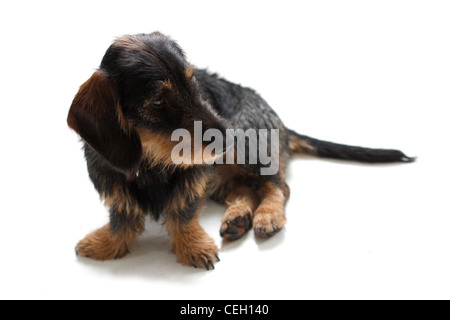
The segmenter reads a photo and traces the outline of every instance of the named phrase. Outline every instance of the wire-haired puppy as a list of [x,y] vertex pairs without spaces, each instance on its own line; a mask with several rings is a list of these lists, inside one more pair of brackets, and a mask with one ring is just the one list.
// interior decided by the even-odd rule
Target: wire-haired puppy
[[[212,269],[219,260],[217,247],[200,225],[198,220],[205,200],[209,197],[228,206],[220,231],[221,236],[230,241],[241,237],[253,227],[257,237],[271,237],[281,230],[286,223],[285,208],[290,192],[285,180],[285,172],[290,156],[295,153],[306,153],[319,156],[368,162],[409,162],[413,160],[399,151],[353,147],[326,142],[304,136],[285,128],[281,120],[265,101],[254,91],[229,82],[191,65],[178,45],[168,37],[160,33],[151,33],[120,37],[107,50],[99,69],[81,87],[73,102],[68,115],[68,125],[82,137],[90,178],[110,211],[110,223],[85,237],[76,247],[76,254],[98,260],[123,258],[128,252],[128,247],[144,230],[146,214],[155,219],[162,218],[170,236],[172,248],[183,265]],[[231,129],[254,130],[254,134],[245,135],[243,141],[245,156],[238,162],[240,148],[222,143],[205,157],[205,152],[213,139],[202,139],[200,146],[194,139],[205,135],[213,129],[225,138]],[[184,160],[199,160],[176,162],[173,157],[178,141],[172,137],[175,131],[181,129],[189,133],[193,148],[184,149]],[[261,169],[267,169],[271,164],[251,155],[251,148],[256,152],[266,151],[276,163],[275,172],[262,176]],[[277,134],[268,139],[267,130],[275,130]],[[236,133],[231,142],[239,140]],[[219,164],[225,158],[227,163]]]

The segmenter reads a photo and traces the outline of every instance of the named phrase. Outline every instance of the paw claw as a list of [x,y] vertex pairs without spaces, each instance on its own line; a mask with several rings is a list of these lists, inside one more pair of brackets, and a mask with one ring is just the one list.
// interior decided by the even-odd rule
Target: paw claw
[[218,253],[218,249],[215,245],[211,238],[206,236],[197,243],[187,242],[185,244],[180,242],[174,249],[179,261],[184,265],[192,267],[196,269],[203,268],[209,271],[215,269],[214,263],[219,262]]
[[204,260],[202,258],[202,262],[207,270],[208,272],[210,269],[208,263]]
[[262,238],[266,238],[271,237],[280,232],[285,224],[286,220],[284,214],[279,214],[261,213],[255,215],[254,223],[254,227],[255,235]]

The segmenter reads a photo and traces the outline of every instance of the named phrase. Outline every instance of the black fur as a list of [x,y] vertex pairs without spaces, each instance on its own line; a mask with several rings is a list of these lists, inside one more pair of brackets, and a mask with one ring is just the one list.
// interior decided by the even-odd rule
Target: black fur
[[416,158],[409,157],[399,150],[385,149],[377,149],[344,145],[320,140],[299,134],[292,130],[288,132],[293,136],[306,142],[311,145],[315,150],[309,154],[321,157],[344,160],[349,160],[367,163],[381,163],[404,162],[414,162]]

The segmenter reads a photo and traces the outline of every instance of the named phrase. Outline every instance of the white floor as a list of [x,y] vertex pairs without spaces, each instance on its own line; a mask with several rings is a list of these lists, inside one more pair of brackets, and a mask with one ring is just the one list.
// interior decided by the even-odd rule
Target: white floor
[[[231,1],[219,8],[209,2],[180,2],[177,6],[145,1],[140,4],[117,5],[109,1],[106,7],[90,2],[30,2],[24,5],[0,3],[2,42],[7,46],[1,51],[2,123],[0,128],[2,147],[1,167],[2,207],[0,215],[0,299],[21,298],[250,299],[385,299],[450,298],[450,269],[449,138],[450,36],[449,5],[445,2],[384,1],[368,4],[358,1],[294,2],[273,7],[272,3]],[[93,73],[114,35],[160,30],[174,36],[185,49],[192,62],[219,72],[231,80],[254,87],[264,96],[290,127],[310,136],[351,144],[402,149],[410,156],[420,156],[415,164],[367,165],[302,157],[294,159],[289,170],[291,197],[287,208],[288,226],[271,240],[255,240],[253,233],[235,243],[221,247],[221,263],[211,272],[182,267],[169,251],[168,237],[157,223],[149,222],[147,231],[124,260],[102,263],[75,257],[74,245],[89,232],[107,222],[107,214],[89,180],[77,136],[66,127],[65,119],[72,99],[78,87]],[[224,208],[211,202],[200,222],[220,246],[219,225]],[[172,15],[164,14],[177,7]]]

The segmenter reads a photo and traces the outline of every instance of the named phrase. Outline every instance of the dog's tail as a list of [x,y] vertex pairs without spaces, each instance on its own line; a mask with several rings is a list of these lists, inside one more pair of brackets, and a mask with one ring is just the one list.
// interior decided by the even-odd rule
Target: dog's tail
[[367,163],[378,163],[401,162],[414,162],[416,158],[409,157],[399,150],[381,149],[376,149],[352,146],[323,141],[299,134],[292,130],[288,129],[290,144],[290,148],[293,153],[302,153],[320,157],[355,161]]

